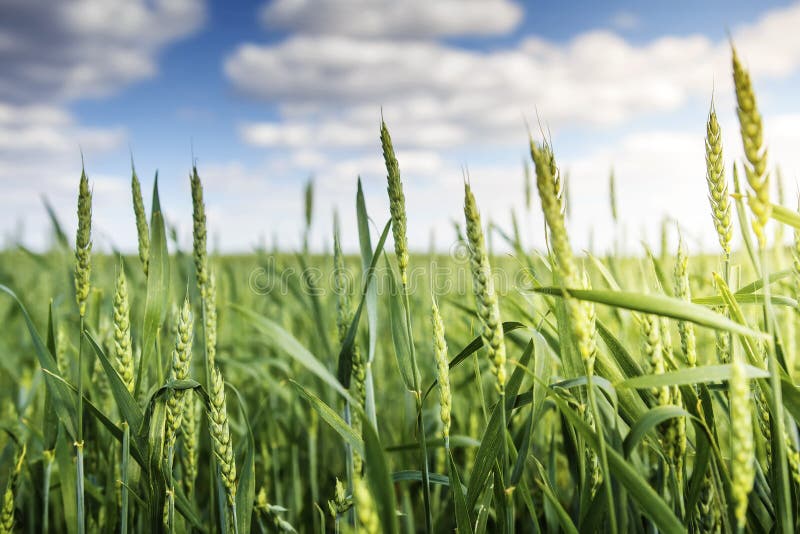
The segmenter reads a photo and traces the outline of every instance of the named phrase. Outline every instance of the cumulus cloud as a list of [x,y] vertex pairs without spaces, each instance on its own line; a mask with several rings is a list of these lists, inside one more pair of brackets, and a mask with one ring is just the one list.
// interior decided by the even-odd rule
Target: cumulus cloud
[[421,38],[466,35],[484,35],[503,34],[515,28],[523,18],[523,12],[520,6],[509,0],[440,0],[433,2],[426,0],[407,0],[400,2],[389,0],[352,0],[345,2],[334,0],[274,0],[263,7],[260,13],[261,20],[266,27],[284,29],[305,33],[369,37]]
[[[288,147],[305,145],[356,146],[370,140],[362,132],[374,129],[376,110],[382,105],[389,118],[401,121],[400,129],[414,130],[413,142],[419,145],[459,147],[469,143],[504,142],[519,137],[523,114],[531,115],[535,108],[554,131],[563,126],[583,125],[609,127],[642,117],[679,109],[694,97],[709,95],[715,78],[728,90],[729,52],[727,41],[714,42],[702,35],[660,37],[644,45],[634,44],[609,31],[591,31],[560,44],[533,37],[525,38],[512,46],[490,51],[467,50],[441,41],[359,37],[321,33],[299,33],[275,44],[243,44],[225,60],[225,72],[235,87],[249,96],[278,106],[280,119],[266,123],[244,124],[240,130],[245,141],[260,146]],[[755,78],[782,77],[796,70],[800,62],[800,37],[791,28],[800,24],[800,3],[771,12],[755,23],[734,30],[735,39]]]
[[[158,53],[167,45],[199,28],[205,17],[204,1],[200,0],[71,0],[60,2],[41,0],[5,0],[0,11],[0,65],[3,75],[0,85],[0,181],[5,189],[0,201],[0,229],[33,223],[24,237],[27,243],[37,247],[46,244],[46,222],[39,195],[46,194],[65,224],[74,225],[74,197],[81,150],[91,158],[122,145],[126,137],[125,127],[99,127],[84,126],[68,108],[71,101],[107,95],[156,73]],[[111,243],[124,222],[114,207],[128,201],[127,182],[121,177],[90,174],[95,193],[104,203],[94,212],[98,230],[95,241],[98,245]]]
[[204,19],[204,4],[196,0],[73,0],[62,2],[52,2],[45,0],[5,0],[0,21],[0,64],[4,73],[0,86],[0,100],[8,102],[32,102],[44,100],[82,98],[107,94],[127,84],[153,75],[156,71],[156,55],[163,46],[196,30]]

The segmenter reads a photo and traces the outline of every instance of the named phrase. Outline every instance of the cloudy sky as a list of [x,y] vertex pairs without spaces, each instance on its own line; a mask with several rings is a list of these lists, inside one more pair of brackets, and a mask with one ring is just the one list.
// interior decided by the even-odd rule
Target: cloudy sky
[[484,217],[508,227],[512,207],[519,213],[529,245],[544,242],[538,209],[525,216],[522,166],[527,144],[526,120],[539,136],[537,121],[551,134],[560,166],[569,174],[570,226],[576,247],[586,247],[591,232],[598,249],[609,246],[613,235],[607,192],[609,168],[616,170],[620,212],[632,249],[642,237],[654,241],[663,216],[678,219],[695,250],[712,247],[714,240],[705,194],[703,140],[706,116],[713,90],[724,133],[728,164],[740,154],[730,76],[728,31],[752,73],[764,119],[772,163],[780,164],[792,204],[800,175],[800,4],[775,1],[752,2],[692,1],[651,2],[619,1],[518,2],[513,0],[281,0],[237,2],[186,0],[3,0],[0,5],[0,236],[5,245],[19,239],[36,249],[48,245],[49,226],[41,197],[47,197],[68,229],[75,227],[74,209],[82,150],[95,195],[95,242],[97,247],[135,248],[135,229],[129,194],[131,151],[144,187],[149,189],[158,168],[165,212],[185,243],[190,243],[189,171],[193,154],[205,183],[211,235],[223,251],[248,251],[263,239],[290,248],[298,245],[302,218],[302,186],[313,175],[317,192],[313,245],[319,250],[329,242],[333,209],[340,211],[347,246],[355,250],[355,177],[362,176],[371,216],[381,227],[389,215],[378,132],[381,109],[392,133],[406,186],[411,244],[425,250],[433,228],[439,249],[453,241],[451,219],[461,218],[463,171],[466,167]]

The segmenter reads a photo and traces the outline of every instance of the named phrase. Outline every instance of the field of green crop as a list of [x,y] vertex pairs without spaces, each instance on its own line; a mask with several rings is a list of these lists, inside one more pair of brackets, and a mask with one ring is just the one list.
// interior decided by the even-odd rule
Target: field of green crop
[[[530,141],[530,171],[520,188],[539,199],[549,249],[526,250],[516,223],[508,231],[486,224],[467,181],[464,187],[464,218],[457,226],[458,246],[449,254],[408,252],[421,248],[407,242],[403,178],[386,123],[380,123],[380,142],[386,164],[390,213],[367,213],[360,182],[354,204],[358,228],[332,226],[333,248],[327,255],[261,249],[241,257],[209,254],[201,169],[191,169],[194,248],[184,251],[165,226],[156,182],[131,180],[130,232],[139,234],[139,255],[92,252],[92,183],[84,172],[76,184],[78,229],[65,228],[51,215],[56,245],[44,254],[20,248],[0,252],[0,491],[3,495],[0,533],[11,532],[503,532],[754,532],[797,532],[800,527],[800,390],[795,383],[800,291],[800,215],[769,196],[773,174],[750,76],[732,52],[739,125],[719,125],[713,105],[707,118],[706,155],[710,226],[719,237],[719,254],[690,254],[682,239],[677,250],[646,248],[643,257],[576,255],[571,247],[559,161],[547,142]],[[727,161],[721,142],[721,129],[739,127],[745,159]],[[341,233],[357,234],[361,254],[344,256],[339,243]],[[306,238],[313,219],[314,190],[306,189]],[[490,235],[513,254],[494,255],[487,245]],[[612,213],[617,213],[613,177],[609,181]]]

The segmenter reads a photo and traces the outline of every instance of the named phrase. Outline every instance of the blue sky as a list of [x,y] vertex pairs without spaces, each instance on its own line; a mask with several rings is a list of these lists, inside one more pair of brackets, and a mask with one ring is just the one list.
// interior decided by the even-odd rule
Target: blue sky
[[362,176],[371,215],[379,224],[388,217],[378,131],[381,107],[394,138],[407,189],[410,241],[425,249],[432,228],[440,249],[452,242],[451,219],[461,219],[462,171],[466,166],[485,218],[507,227],[512,207],[520,214],[528,244],[544,243],[539,212],[524,213],[522,166],[527,141],[524,121],[540,121],[552,136],[560,166],[569,176],[572,207],[570,225],[576,247],[588,246],[590,232],[598,249],[610,247],[615,231],[607,207],[607,175],[612,166],[616,169],[624,231],[632,251],[642,236],[654,240],[663,216],[678,219],[694,250],[713,247],[713,231],[706,205],[702,146],[705,120],[713,86],[730,162],[739,154],[726,34],[729,30],[754,76],[774,164],[780,164],[788,192],[795,192],[800,159],[795,153],[800,112],[796,96],[800,81],[800,4],[788,2],[516,2],[512,0],[388,1],[281,0],[230,2],[190,0],[77,0],[53,6],[43,0],[10,0],[0,7],[0,63],[9,75],[0,85],[0,179],[9,193],[0,200],[0,235],[42,249],[47,243],[48,222],[39,197],[47,195],[65,224],[72,226],[82,147],[95,192],[96,246],[134,249],[135,232],[129,198],[129,151],[146,188],[158,168],[165,212],[186,245],[190,242],[190,204],[187,179],[193,153],[206,184],[211,233],[224,251],[245,251],[275,235],[285,248],[297,247],[302,219],[301,193],[304,181],[313,174],[317,188],[313,244],[319,250],[330,242],[332,210],[341,212],[346,247],[355,250],[354,196],[356,176]]

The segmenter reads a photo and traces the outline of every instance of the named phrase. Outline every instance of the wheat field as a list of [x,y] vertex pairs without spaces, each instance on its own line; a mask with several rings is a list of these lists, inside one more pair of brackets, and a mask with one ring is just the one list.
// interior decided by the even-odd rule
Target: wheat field
[[[530,207],[537,193],[541,212],[525,214],[544,220],[547,250],[528,250],[516,220],[509,231],[481,220],[481,202],[464,179],[464,218],[457,223],[457,254],[419,253],[408,241],[402,163],[395,157],[389,126],[381,120],[374,143],[385,159],[390,213],[368,213],[360,182],[354,204],[358,228],[330,224],[332,251],[312,255],[307,244],[315,199],[311,182],[305,190],[305,245],[297,252],[261,249],[243,257],[210,253],[201,168],[191,169],[193,247],[183,251],[164,223],[157,183],[132,174],[129,227],[138,237],[138,255],[92,250],[92,188],[85,171],[76,182],[78,229],[64,228],[51,212],[55,246],[42,254],[21,247],[0,252],[0,364],[0,491],[4,492],[0,532],[408,532],[697,532],[797,532],[800,527],[800,389],[796,386],[800,281],[800,214],[769,194],[778,163],[770,160],[750,75],[732,47],[732,68],[739,124],[719,124],[713,104],[704,118],[707,173],[709,224],[718,237],[718,254],[694,254],[681,238],[677,249],[647,247],[641,256],[577,254],[571,245],[565,203],[566,182],[549,141],[532,136],[524,190]],[[744,160],[727,160],[721,130],[739,128]],[[342,234],[357,235],[361,253],[344,255],[340,242]],[[512,254],[494,254],[490,240],[499,239]],[[617,216],[614,176],[609,181],[611,212]]]

